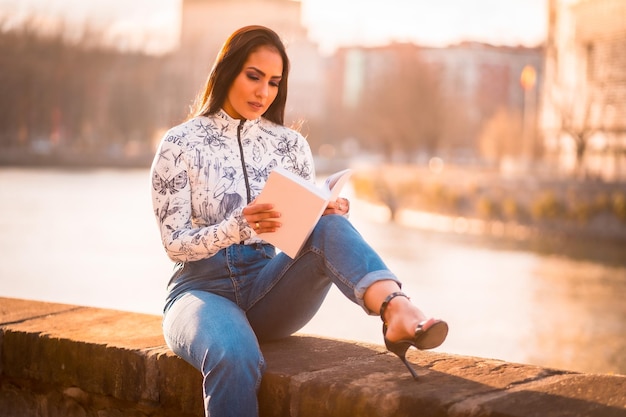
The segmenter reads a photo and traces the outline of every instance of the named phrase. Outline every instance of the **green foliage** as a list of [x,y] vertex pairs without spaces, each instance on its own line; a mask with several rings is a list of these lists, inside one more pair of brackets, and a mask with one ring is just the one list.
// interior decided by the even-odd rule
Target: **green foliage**
[[[513,221],[524,224],[548,223],[581,227],[589,225],[596,216],[612,215],[626,224],[626,192],[621,189],[611,192],[609,187],[597,190],[590,186],[567,183],[559,186],[541,187],[531,190],[522,190],[515,186],[507,188],[492,185],[478,184],[472,181],[458,181],[458,176],[452,176],[454,182],[437,177],[429,177],[407,168],[403,169],[380,171],[373,175],[353,175],[354,189],[358,197],[387,205],[394,212],[402,208],[446,214],[454,216],[473,217],[488,221],[495,220]],[[388,178],[383,179],[382,171],[386,173]]]
[[357,197],[365,200],[376,201],[380,201],[377,194],[375,184],[371,179],[363,175],[356,174],[351,177],[351,184],[353,188],[354,192]]
[[532,217],[537,220],[548,219],[555,219],[561,216],[565,213],[564,206],[553,191],[549,190],[543,192],[531,203],[530,210]]
[[498,207],[497,203],[488,197],[483,196],[478,199],[476,206],[476,212],[479,217],[485,219],[493,219],[499,217],[500,213],[499,207]]
[[626,222],[626,193],[624,192],[618,191],[613,194],[612,199],[612,210],[615,215],[622,221]]
[[577,200],[570,203],[568,210],[568,217],[581,223],[587,223],[596,211],[592,203],[590,202]]
[[504,218],[504,219],[513,221],[521,219],[522,215],[522,209],[517,200],[511,197],[506,197],[502,200],[501,207],[501,212]]
[[605,192],[599,192],[601,193],[597,194],[593,200],[593,205],[596,211],[600,212],[601,211],[610,211],[611,204],[611,200],[610,195]]
[[448,213],[454,213],[458,210],[461,200],[461,196],[450,187],[438,183],[436,183],[425,189],[424,194],[424,202],[425,206],[435,210],[436,211],[440,211]]

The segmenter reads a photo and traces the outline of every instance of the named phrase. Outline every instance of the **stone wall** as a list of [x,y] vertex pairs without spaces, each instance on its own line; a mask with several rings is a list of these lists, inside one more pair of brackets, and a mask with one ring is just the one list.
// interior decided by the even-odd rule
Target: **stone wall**
[[[393,417],[410,416],[603,416],[626,416],[626,376],[584,374],[486,359],[412,350],[409,358],[421,375],[420,380],[414,382],[399,360],[381,346],[299,335],[261,346],[269,366],[259,396],[261,416],[323,417],[328,416]],[[181,417],[202,416],[201,381],[199,373],[168,350],[162,337],[160,317],[119,311],[5,298],[0,298],[0,415],[4,417],[45,417],[172,416]]]

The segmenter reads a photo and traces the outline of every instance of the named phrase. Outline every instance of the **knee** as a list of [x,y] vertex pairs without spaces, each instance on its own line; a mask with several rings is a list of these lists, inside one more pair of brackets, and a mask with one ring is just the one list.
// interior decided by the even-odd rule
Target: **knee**
[[336,233],[336,232],[346,228],[351,228],[351,224],[348,219],[343,216],[335,214],[327,215],[321,217],[319,221],[314,230],[315,232],[332,233]]
[[326,253],[331,252],[345,255],[349,253],[358,253],[363,247],[365,243],[362,237],[349,220],[341,215],[332,214],[321,217],[313,232],[309,241],[309,246],[317,248]]
[[348,219],[340,215],[333,214],[331,215],[326,215],[321,217],[314,229],[312,235],[315,241],[325,241],[329,239],[336,242],[348,239],[349,241],[353,235],[358,234]]
[[251,345],[247,345],[243,344],[225,345],[213,345],[206,349],[202,363],[202,372],[205,376],[210,374],[219,375],[228,375],[229,377],[250,378],[254,381],[260,379],[265,369],[265,362],[262,354],[257,344]]
[[348,241],[350,241],[353,234],[353,230],[350,222],[342,216],[333,214],[331,215],[326,215],[321,217],[312,232],[308,243],[310,246],[319,248],[322,250],[326,250],[336,245],[344,245]]

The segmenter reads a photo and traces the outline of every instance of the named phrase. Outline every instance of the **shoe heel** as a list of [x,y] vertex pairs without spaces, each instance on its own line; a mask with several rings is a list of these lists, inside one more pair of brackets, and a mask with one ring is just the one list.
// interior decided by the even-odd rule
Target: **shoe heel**
[[387,350],[395,354],[403,363],[407,368],[411,374],[414,380],[418,380],[418,376],[416,372],[406,358],[406,353],[411,345],[410,343],[406,342],[391,342],[386,339],[386,333],[387,327],[384,323],[383,328],[384,342]]
[[420,350],[437,348],[447,338],[448,326],[446,322],[438,320],[431,324],[428,329],[424,330],[423,327],[428,321],[425,321],[419,324],[416,329],[412,339],[395,342],[390,342],[386,337],[388,327],[385,318],[385,311],[390,301],[394,298],[398,296],[409,298],[405,293],[397,291],[388,295],[381,305],[380,310],[380,316],[383,323],[383,336],[386,347],[391,352],[397,355],[407,368],[415,380],[418,380],[418,375],[406,358],[406,352],[412,346]]
[[385,343],[388,350],[396,355],[402,361],[409,371],[414,379],[417,380],[418,376],[416,372],[406,358],[406,353],[411,345],[405,342],[403,343],[397,343],[389,342],[385,337]]
[[406,358],[405,356],[398,356],[407,368],[411,374],[414,380],[418,380],[418,375]]

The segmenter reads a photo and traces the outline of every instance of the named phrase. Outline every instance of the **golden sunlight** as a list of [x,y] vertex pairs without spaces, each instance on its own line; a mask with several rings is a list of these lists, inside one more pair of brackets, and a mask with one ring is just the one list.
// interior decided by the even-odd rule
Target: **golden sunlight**
[[[515,45],[534,46],[542,42],[545,36],[547,7],[546,0],[477,0],[470,2],[462,0],[439,0],[435,2],[423,0],[301,0],[302,10],[302,22],[307,29],[311,40],[318,43],[322,52],[331,53],[338,47],[353,45],[374,46],[395,41],[416,43],[428,46],[444,46],[466,40],[490,43],[497,45]],[[181,6],[184,0],[0,0],[0,21],[5,25],[17,25],[35,16],[43,23],[49,24],[60,21],[106,29],[107,35],[113,43],[124,43],[123,47],[129,47],[148,42],[147,49],[171,48],[176,42],[179,31]]]
[[468,40],[497,44],[534,46],[542,42],[545,36],[547,13],[546,0],[480,0],[469,2],[461,0],[440,0],[436,2],[420,0],[362,0],[357,3],[349,0],[302,0],[303,16],[303,23],[309,28],[311,37],[319,41],[322,50],[333,50],[337,45],[360,44],[370,45],[383,44],[392,41],[407,41],[430,46],[443,46]]

